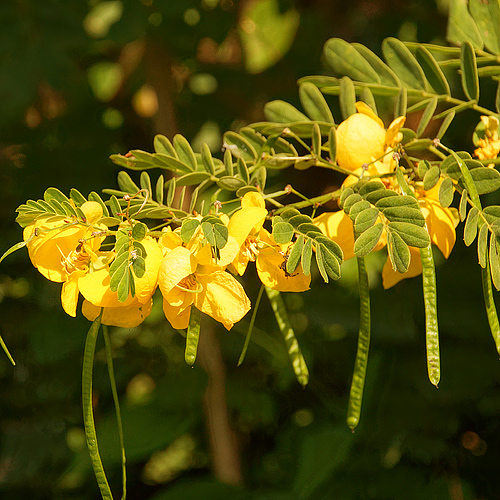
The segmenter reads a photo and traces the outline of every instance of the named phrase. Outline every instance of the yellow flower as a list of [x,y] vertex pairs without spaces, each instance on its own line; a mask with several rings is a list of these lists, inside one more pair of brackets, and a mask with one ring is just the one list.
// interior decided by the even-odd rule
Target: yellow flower
[[336,132],[337,140],[337,146],[336,161],[339,166],[347,170],[355,171],[365,164],[369,164],[384,157],[402,138],[400,130],[406,120],[404,116],[396,118],[386,131],[382,121],[367,105],[361,102],[356,102],[357,112],[339,124]]
[[23,238],[27,243],[27,247],[30,259],[39,272],[48,279],[55,282],[64,282],[72,271],[74,267],[78,267],[83,259],[82,255],[85,250],[92,252],[97,250],[103,240],[102,236],[93,237],[92,233],[106,230],[105,226],[96,226],[95,224],[102,216],[102,206],[96,202],[90,201],[83,204],[81,208],[87,219],[87,224],[76,222],[38,220],[24,229]]
[[163,308],[166,317],[175,329],[187,328],[192,305],[221,323],[229,330],[236,322],[240,321],[250,309],[250,302],[243,288],[238,281],[220,266],[200,265],[194,253],[182,246],[178,246],[167,252],[161,263],[158,281],[164,299]]
[[[480,146],[474,152],[475,156],[481,160],[490,159],[496,159],[500,151],[500,141],[498,133],[499,122],[498,118],[491,116],[480,116],[484,126],[485,139],[477,139],[477,146]],[[494,167],[494,164],[490,164],[489,167]]]
[[162,258],[162,251],[156,240],[148,236],[140,241],[146,251],[146,269],[142,278],[135,277],[135,294],[132,298],[130,294],[124,302],[120,302],[116,292],[111,291],[110,284],[109,264],[79,277],[77,281],[77,287],[85,299],[82,309],[83,315],[92,321],[99,314],[100,308],[104,307],[102,322],[107,325],[127,327],[137,326],[150,314],[152,305],[152,296],[157,286],[159,269]]
[[255,261],[259,278],[265,286],[280,291],[304,291],[309,289],[311,277],[304,274],[300,264],[294,273],[290,274],[286,271],[286,264],[288,253],[292,243],[281,245],[277,244],[267,230],[262,227],[267,213],[263,196],[256,192],[250,192],[245,194],[241,201],[241,209],[234,213],[228,224],[229,233],[238,243],[237,251],[231,263],[238,274],[243,275],[249,262]]
[[81,208],[86,217],[86,223],[72,222],[39,220],[25,228],[23,235],[32,262],[42,275],[53,282],[63,282],[61,294],[61,302],[66,313],[75,317],[78,297],[78,279],[88,273],[90,266],[106,258],[108,253],[97,251],[105,237],[102,232],[107,229],[104,225],[95,225],[103,214],[101,205],[96,202],[90,201],[84,203]]

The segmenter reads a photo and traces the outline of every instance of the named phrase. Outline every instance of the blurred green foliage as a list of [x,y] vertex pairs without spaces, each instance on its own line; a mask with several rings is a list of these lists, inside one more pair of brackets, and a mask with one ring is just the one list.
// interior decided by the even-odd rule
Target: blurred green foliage
[[[373,279],[373,347],[368,374],[363,419],[355,434],[351,434],[344,421],[356,344],[358,299],[348,261],[340,283],[326,285],[317,279],[308,293],[285,297],[312,376],[306,390],[297,384],[269,307],[263,303],[245,362],[236,368],[246,329],[245,323],[219,336],[226,370],[227,402],[242,458],[244,486],[223,485],[213,477],[203,405],[207,377],[201,367],[188,368],[183,359],[184,339],[167,325],[157,299],[154,312],[140,329],[111,331],[128,457],[128,499],[172,500],[189,498],[282,500],[295,499],[499,499],[497,472],[499,453],[500,371],[481,302],[481,287],[474,251],[459,244],[448,261],[438,268],[438,280],[442,353],[442,381],[438,391],[428,383],[425,365],[423,307],[418,277],[385,292]],[[0,3],[0,175],[2,248],[8,248],[22,237],[13,210],[28,198],[39,198],[46,187],[54,185],[66,193],[72,186],[84,193],[114,186],[117,169],[107,158],[111,154],[135,148],[150,150],[153,134],[181,132],[193,142],[203,140],[219,151],[222,131],[262,119],[263,104],[275,98],[297,103],[296,78],[322,72],[321,48],[331,35],[364,43],[377,52],[384,36],[398,36],[406,40],[443,42],[446,23],[446,6],[441,2],[330,2],[322,0],[118,0],[114,1],[11,0]],[[0,268],[0,331],[18,364],[14,368],[0,356],[0,497],[7,500],[92,499],[100,498],[85,447],[81,410],[81,361],[88,321],[66,317],[59,304],[59,287],[37,275],[24,251],[15,253]],[[96,420],[103,459],[116,499],[120,493],[119,447],[102,343],[98,344],[94,383]],[[336,184],[337,178],[304,178],[297,172],[289,182],[303,185],[302,192]],[[451,129],[450,141],[462,141],[477,119],[464,115]],[[370,255],[370,268],[374,278],[385,258]],[[257,289],[248,291],[254,301]]]

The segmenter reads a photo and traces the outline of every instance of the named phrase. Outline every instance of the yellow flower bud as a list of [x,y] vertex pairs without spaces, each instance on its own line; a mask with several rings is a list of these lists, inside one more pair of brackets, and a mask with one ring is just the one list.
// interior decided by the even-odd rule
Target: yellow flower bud
[[102,207],[99,202],[92,201],[88,201],[84,203],[80,206],[85,215],[88,223],[93,224],[97,222],[103,215],[103,211]]
[[355,113],[339,124],[336,134],[337,138],[337,150],[336,161],[339,166],[347,170],[353,171],[359,168],[365,163],[369,163],[381,157],[385,152],[385,147],[386,131],[378,122],[366,114],[360,113]]

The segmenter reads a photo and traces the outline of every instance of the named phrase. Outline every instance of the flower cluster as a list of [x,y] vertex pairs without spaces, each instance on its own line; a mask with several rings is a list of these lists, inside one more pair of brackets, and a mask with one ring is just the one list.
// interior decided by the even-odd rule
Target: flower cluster
[[[181,226],[173,230],[169,227],[154,236],[146,235],[140,241],[144,259],[144,271],[133,276],[133,287],[121,301],[117,289],[123,279],[128,285],[137,251],[132,245],[130,252],[118,249],[123,243],[119,236],[132,237],[134,221],[127,218],[117,231],[111,231],[104,223],[102,206],[94,201],[88,201],[79,206],[84,217],[61,220],[39,219],[25,228],[24,237],[32,263],[49,280],[63,283],[61,297],[63,308],[70,316],[76,316],[79,294],[83,296],[82,314],[92,321],[102,312],[102,324],[124,327],[138,326],[151,312],[154,291],[159,287],[163,298],[163,309],[166,317],[174,328],[180,329],[188,327],[192,306],[223,324],[228,330],[250,310],[250,301],[235,275],[243,275],[250,261],[255,261],[259,277],[265,286],[280,291],[303,291],[309,288],[310,276],[306,276],[300,266],[292,276],[286,272],[286,258],[289,245],[277,244],[270,233],[263,227],[267,214],[264,198],[258,192],[249,192],[241,200],[241,207],[230,218],[223,214],[217,216],[228,232],[227,242],[217,253],[208,242],[199,225],[187,242],[181,237]],[[116,242],[112,250],[100,250],[108,236],[115,236]]]

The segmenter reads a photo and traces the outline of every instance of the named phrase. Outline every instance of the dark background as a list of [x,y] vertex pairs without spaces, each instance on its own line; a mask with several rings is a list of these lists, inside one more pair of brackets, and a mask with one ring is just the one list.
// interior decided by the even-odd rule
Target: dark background
[[[263,301],[245,363],[236,368],[247,325],[244,321],[228,333],[207,318],[202,325],[203,347],[194,370],[183,362],[184,339],[166,324],[158,298],[152,315],[139,329],[111,329],[118,388],[122,405],[128,464],[128,499],[223,499],[493,499],[498,498],[500,383],[499,361],[486,322],[475,250],[465,248],[458,233],[458,245],[448,261],[439,260],[438,279],[443,377],[438,391],[427,381],[422,296],[419,277],[405,282],[383,292],[378,275],[386,256],[370,255],[373,310],[373,340],[361,423],[353,435],[345,423],[349,385],[355,358],[358,307],[353,262],[345,263],[342,281],[328,284],[314,279],[311,292],[284,296],[312,376],[305,390],[297,383],[269,306]],[[84,194],[114,186],[118,168],[108,160],[109,155],[135,149],[151,150],[153,135],[183,133],[195,146],[204,141],[220,152],[222,132],[262,119],[264,103],[278,97],[298,105],[297,78],[325,72],[320,53],[325,40],[333,36],[364,43],[377,53],[384,36],[444,44],[447,2],[352,1],[120,0],[110,2],[63,0],[8,0],[0,3],[0,207],[1,253],[23,237],[15,221],[15,208],[28,199],[41,198],[46,187],[55,186],[67,193],[74,186]],[[42,279],[22,249],[0,264],[0,332],[18,364],[14,367],[0,355],[0,498],[9,500],[96,499],[100,497],[86,452],[81,413],[81,362],[88,321],[66,317],[59,303],[60,285]],[[96,419],[102,456],[116,499],[121,494],[120,463],[111,393],[100,339],[96,359],[94,386]],[[340,179],[317,176],[312,170],[276,181],[317,192]],[[471,116],[465,115],[450,130],[449,143],[470,151]],[[244,283],[251,301],[255,301],[258,287],[252,273]]]

